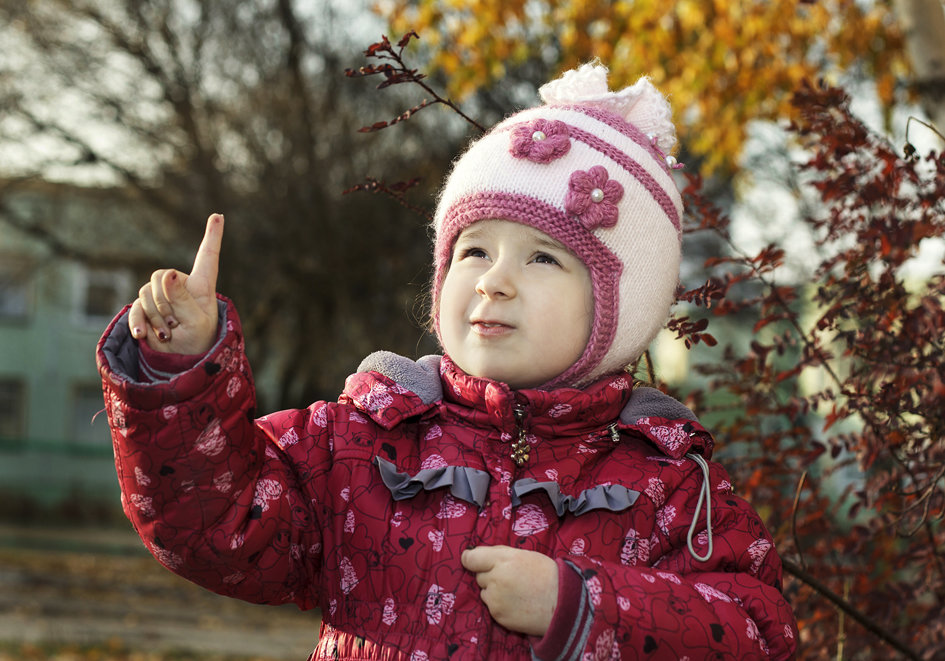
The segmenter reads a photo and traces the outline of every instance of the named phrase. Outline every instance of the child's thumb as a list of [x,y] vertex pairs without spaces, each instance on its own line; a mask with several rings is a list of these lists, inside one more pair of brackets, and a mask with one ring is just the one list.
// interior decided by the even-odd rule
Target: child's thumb
[[460,559],[464,568],[474,573],[488,571],[492,566],[491,555],[490,548],[481,546],[464,550]]
[[176,306],[185,305],[193,301],[193,297],[186,287],[187,275],[179,271],[171,269],[164,273],[162,280],[162,284],[166,297],[172,306]]

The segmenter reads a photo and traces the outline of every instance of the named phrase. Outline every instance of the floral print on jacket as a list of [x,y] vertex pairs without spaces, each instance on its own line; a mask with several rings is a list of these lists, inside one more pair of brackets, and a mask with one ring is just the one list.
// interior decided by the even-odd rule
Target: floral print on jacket
[[[256,418],[253,383],[235,310],[223,299],[220,341],[192,368],[153,384],[137,381],[137,350],[123,313],[108,328],[97,348],[124,510],[153,556],[169,569],[216,592],[249,601],[322,609],[323,624],[312,659],[721,659],[792,658],[798,637],[794,617],[780,591],[781,567],[769,534],[752,508],[734,493],[724,469],[709,461],[703,468],[693,456],[711,457],[712,438],[693,418],[640,415],[633,402],[644,398],[623,374],[606,378],[585,389],[510,391],[504,384],[465,375],[446,358],[417,369],[425,378],[424,388],[412,388],[374,370],[353,374],[339,399]],[[493,544],[539,551],[557,560],[562,594],[549,632],[542,640],[508,631],[491,620],[473,576],[461,567],[459,556],[466,547]],[[710,495],[712,556],[704,560],[710,539],[705,507],[697,515],[696,504],[704,487]],[[529,459],[520,466],[511,458],[511,444],[522,437],[530,445]]]

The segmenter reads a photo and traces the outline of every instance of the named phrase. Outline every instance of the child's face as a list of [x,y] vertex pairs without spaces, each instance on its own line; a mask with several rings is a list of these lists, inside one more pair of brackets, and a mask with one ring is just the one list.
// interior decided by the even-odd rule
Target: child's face
[[580,358],[588,342],[593,320],[593,295],[590,275],[585,265],[561,244],[539,230],[523,224],[500,220],[486,220],[473,223],[462,232],[455,243],[452,260],[442,286],[439,307],[440,336],[447,354],[466,373],[505,382],[514,389],[540,386],[563,372]]

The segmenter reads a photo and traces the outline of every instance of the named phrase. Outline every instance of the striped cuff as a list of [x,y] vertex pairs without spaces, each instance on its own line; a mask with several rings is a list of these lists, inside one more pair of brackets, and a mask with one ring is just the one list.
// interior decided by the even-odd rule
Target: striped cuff
[[559,575],[558,599],[552,619],[546,635],[532,644],[533,658],[542,661],[580,661],[589,635],[594,615],[594,609],[580,569],[566,560],[558,559]]
[[151,383],[166,381],[192,368],[203,358],[205,354],[191,355],[159,352],[151,349],[145,341],[138,341],[139,353],[139,380]]

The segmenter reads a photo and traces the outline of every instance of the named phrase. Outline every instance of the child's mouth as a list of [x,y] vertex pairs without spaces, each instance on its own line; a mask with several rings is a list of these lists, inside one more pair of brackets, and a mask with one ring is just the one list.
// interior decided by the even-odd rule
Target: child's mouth
[[471,324],[476,332],[482,335],[488,335],[492,336],[506,333],[507,332],[513,330],[514,327],[500,322],[488,321],[475,321]]

